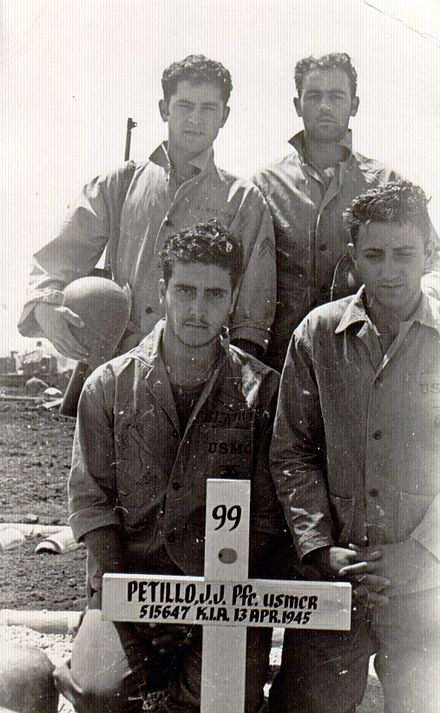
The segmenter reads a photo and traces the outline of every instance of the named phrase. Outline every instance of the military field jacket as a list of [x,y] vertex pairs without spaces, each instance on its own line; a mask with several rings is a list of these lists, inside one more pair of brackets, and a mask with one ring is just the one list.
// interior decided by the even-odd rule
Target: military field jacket
[[135,164],[130,162],[109,175],[98,177],[86,185],[55,238],[36,253],[30,277],[26,304],[18,325],[21,335],[32,337],[42,336],[32,310],[37,300],[60,305],[63,299],[62,289],[72,280],[91,273],[108,243],[110,267],[117,283],[122,286],[127,283],[132,291],[131,337],[126,337],[122,346],[124,351],[136,345],[144,334],[148,334],[163,314],[159,303],[158,282],[162,276],[159,261],[159,254],[168,235],[215,217],[241,240],[244,256],[244,270],[230,327],[232,340],[246,339],[266,349],[275,312],[276,285],[274,237],[270,212],[261,194],[253,184],[215,166],[212,149],[203,152],[192,160],[193,176],[178,187],[167,155],[166,144],[161,144],[147,162]]
[[278,380],[278,374],[235,347],[227,347],[212,376],[205,385],[184,432],[181,431],[166,369],[160,353],[163,324],[162,320],[138,347],[98,368],[89,378],[81,395],[69,483],[70,521],[75,537],[80,540],[86,533],[103,526],[114,525],[119,526],[125,545],[128,571],[147,572],[151,566],[150,553],[163,541],[170,560],[187,575],[203,575],[206,487],[207,478],[249,478],[251,482],[251,553],[254,540],[260,532],[265,538],[278,533],[281,513],[268,467],[268,453]]
[[400,333],[384,357],[377,334],[364,309],[361,293],[314,309],[294,332],[282,376],[271,450],[271,470],[300,558],[317,548],[335,544],[346,546],[350,543],[361,546],[398,542],[413,536],[440,561],[440,459],[440,302],[425,295],[410,321],[401,323]]
[[[354,293],[360,285],[353,281],[353,268],[347,254],[348,233],[343,227],[343,214],[356,196],[371,188],[399,178],[397,174],[374,159],[368,158],[352,150],[351,132],[340,142],[347,156],[336,167],[328,183],[308,161],[304,153],[304,135],[302,130],[290,140],[292,151],[274,164],[259,171],[253,179],[265,197],[271,212],[275,230],[277,273],[277,305],[268,362],[280,370],[293,330],[310,310],[319,305]],[[434,250],[424,280],[424,287],[432,288],[436,297],[440,298],[440,262],[438,237],[433,230]]]

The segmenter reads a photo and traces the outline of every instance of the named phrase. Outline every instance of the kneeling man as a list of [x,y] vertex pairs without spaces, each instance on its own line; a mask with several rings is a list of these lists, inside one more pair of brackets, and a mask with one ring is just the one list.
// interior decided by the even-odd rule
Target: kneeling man
[[[229,343],[227,326],[242,268],[242,252],[238,240],[214,220],[168,237],[161,254],[163,277],[158,288],[165,317],[136,348],[98,368],[87,381],[80,401],[69,486],[71,525],[76,537],[87,544],[90,604],[75,641],[70,663],[55,673],[58,689],[73,702],[76,710],[105,713],[120,711],[198,711],[200,706],[201,629],[171,626],[127,625],[101,621],[101,581],[103,572],[203,575],[206,486],[207,477],[251,478],[251,514],[250,575],[264,577],[272,535],[277,532],[280,512],[268,466],[268,449],[278,381],[277,373]],[[263,687],[266,682],[271,630],[255,629],[248,634],[246,713],[257,713],[264,704]]]
[[421,280],[429,249],[429,222],[424,191],[406,181],[372,189],[355,199],[347,217],[352,241],[349,251],[364,284],[357,295],[315,308],[301,323],[292,337],[283,371],[271,453],[273,476],[302,563],[312,568],[311,576],[352,581],[354,604],[351,632],[308,632],[286,631],[282,669],[271,693],[272,710],[278,713],[350,713],[361,701],[367,680],[369,656],[375,652],[375,667],[383,687],[386,713],[436,713],[440,704],[440,625],[438,610],[440,593],[439,484],[440,428],[440,303],[421,292]]

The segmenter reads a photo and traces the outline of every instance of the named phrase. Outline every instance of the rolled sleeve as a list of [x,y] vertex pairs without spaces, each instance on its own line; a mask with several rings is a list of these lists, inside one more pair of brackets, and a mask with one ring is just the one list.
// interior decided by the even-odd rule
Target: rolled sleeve
[[40,290],[36,289],[29,292],[18,325],[18,330],[22,335],[34,338],[45,337],[45,336],[35,318],[34,313],[34,307],[37,302],[41,302],[58,306],[63,305],[63,291],[53,288],[45,288]]
[[93,374],[85,386],[81,395],[73,447],[72,464],[68,486],[70,516],[69,521],[76,540],[80,540],[90,531],[109,525],[120,525],[116,507],[116,484],[114,442],[111,409],[107,408],[102,392],[100,380]]
[[272,475],[299,557],[303,559],[307,554],[315,549],[334,544],[332,533],[332,524],[327,493],[324,466],[325,454],[324,431],[317,385],[314,377],[313,364],[307,345],[302,335],[305,330],[304,322],[292,337],[281,379],[270,457]]

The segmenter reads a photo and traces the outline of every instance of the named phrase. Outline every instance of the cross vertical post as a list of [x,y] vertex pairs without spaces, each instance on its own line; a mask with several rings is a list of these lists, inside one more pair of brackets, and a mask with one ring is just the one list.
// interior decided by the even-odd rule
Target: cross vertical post
[[103,583],[102,616],[106,620],[145,623],[150,622],[171,624],[176,623],[203,625],[202,677],[201,682],[201,713],[244,713],[246,657],[246,632],[248,626],[332,630],[349,630],[351,614],[351,584],[342,582],[254,579],[248,579],[250,500],[250,480],[207,479],[207,492],[205,542],[205,576],[138,574],[104,574]]
[[[247,580],[248,575],[250,503],[250,480],[219,480],[211,479],[207,484],[205,555],[204,575],[206,580],[227,582]],[[225,713],[225,711],[244,711],[246,655],[246,628],[238,627],[219,626],[204,627],[203,632],[201,706],[201,713]]]

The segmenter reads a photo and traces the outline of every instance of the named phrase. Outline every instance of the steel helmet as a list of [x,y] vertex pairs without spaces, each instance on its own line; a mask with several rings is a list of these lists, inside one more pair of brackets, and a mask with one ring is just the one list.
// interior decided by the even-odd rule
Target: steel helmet
[[93,368],[107,360],[112,356],[123,335],[129,321],[131,310],[131,296],[129,286],[121,287],[113,281],[104,277],[86,276],[69,283],[64,290],[64,305],[80,316],[86,326],[81,328],[70,324],[70,329],[78,341],[87,348],[89,355],[88,362]]

